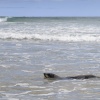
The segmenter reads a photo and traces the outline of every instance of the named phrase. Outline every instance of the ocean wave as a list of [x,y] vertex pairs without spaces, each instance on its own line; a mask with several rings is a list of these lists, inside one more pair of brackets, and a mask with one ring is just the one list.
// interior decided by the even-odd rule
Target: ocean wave
[[6,22],[8,18],[9,17],[0,17],[0,22]]
[[[35,22],[40,21],[38,22],[45,21],[51,21],[49,22],[55,21],[59,21],[57,20],[62,21],[68,20],[66,21],[71,20],[76,20],[78,18],[76,17],[0,17],[1,18],[7,18],[7,20],[5,21],[10,22]],[[84,18],[79,18],[82,19]]]
[[[45,18],[45,17],[2,17],[0,18],[3,21],[3,20],[7,22],[36,22],[36,21],[41,21],[41,20],[50,20],[55,18]],[[4,19],[5,19],[5,20]]]
[[19,33],[21,34],[13,33],[0,33],[0,39],[7,40],[7,39],[12,40],[33,40],[37,41],[35,40],[48,41],[55,41],[70,42],[80,42],[84,41],[89,42],[100,42],[100,36],[96,35],[84,34],[86,35],[69,35],[71,34],[67,35],[62,35],[64,34],[60,35],[58,35],[54,34],[56,35],[52,35],[48,34],[50,35],[44,34],[23,34]]

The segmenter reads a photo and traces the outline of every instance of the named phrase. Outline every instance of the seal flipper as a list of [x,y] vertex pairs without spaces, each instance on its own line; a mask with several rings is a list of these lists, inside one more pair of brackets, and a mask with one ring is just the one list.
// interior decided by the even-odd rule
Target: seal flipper
[[44,73],[44,78],[49,79],[59,79],[60,77],[54,74],[50,73]]

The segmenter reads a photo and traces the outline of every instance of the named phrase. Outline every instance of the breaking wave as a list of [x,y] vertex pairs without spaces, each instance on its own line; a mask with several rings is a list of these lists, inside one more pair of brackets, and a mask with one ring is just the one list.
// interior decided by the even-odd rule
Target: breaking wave
[[[45,41],[55,41],[72,42],[79,42],[83,41],[90,42],[99,42],[100,40],[100,18],[72,18],[52,18],[30,17],[0,17],[0,22],[2,22],[0,26],[0,39],[7,40],[29,40],[38,41],[36,40]],[[31,22],[33,23],[30,23]]]
[[[53,18],[47,17],[0,17],[0,22],[31,22],[45,20],[50,20],[50,19],[54,20],[56,18],[54,17],[55,18],[51,17]],[[59,19],[61,19],[60,17]],[[57,17],[57,19],[58,19],[58,18]]]
[[35,40],[48,41],[55,41],[70,42],[80,42],[84,41],[89,42],[100,42],[100,36],[90,35],[91,34],[87,35],[89,34],[85,35],[53,35],[39,34],[23,34],[9,33],[2,33],[4,34],[0,33],[0,39],[8,40],[6,39],[15,40],[32,40],[37,41]]
[[8,18],[9,17],[0,17],[0,22],[6,22]]

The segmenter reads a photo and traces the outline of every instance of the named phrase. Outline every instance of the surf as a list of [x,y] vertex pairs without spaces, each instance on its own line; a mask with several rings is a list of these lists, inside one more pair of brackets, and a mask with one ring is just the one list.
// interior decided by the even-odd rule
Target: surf
[[6,31],[6,33],[2,31],[0,31],[0,39],[7,40],[7,39],[12,40],[28,40],[39,41],[37,40],[44,41],[54,41],[69,42],[100,42],[100,36],[97,37],[92,35],[83,35],[79,36],[79,35],[74,36],[68,35],[63,35],[63,34],[61,35],[55,34],[54,35],[50,34],[52,35],[48,34],[43,33],[45,34],[36,34],[32,33],[34,34],[22,33],[24,34],[20,33],[16,33],[18,32],[12,33],[14,32],[9,32],[7,33]]
[[0,17],[0,22],[6,22],[8,18],[9,17]]

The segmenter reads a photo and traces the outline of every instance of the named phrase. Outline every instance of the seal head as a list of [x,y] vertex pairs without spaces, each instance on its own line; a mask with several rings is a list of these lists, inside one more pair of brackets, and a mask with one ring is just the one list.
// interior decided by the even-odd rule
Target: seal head
[[44,73],[44,78],[47,79],[60,79],[60,77],[54,74],[50,73]]

